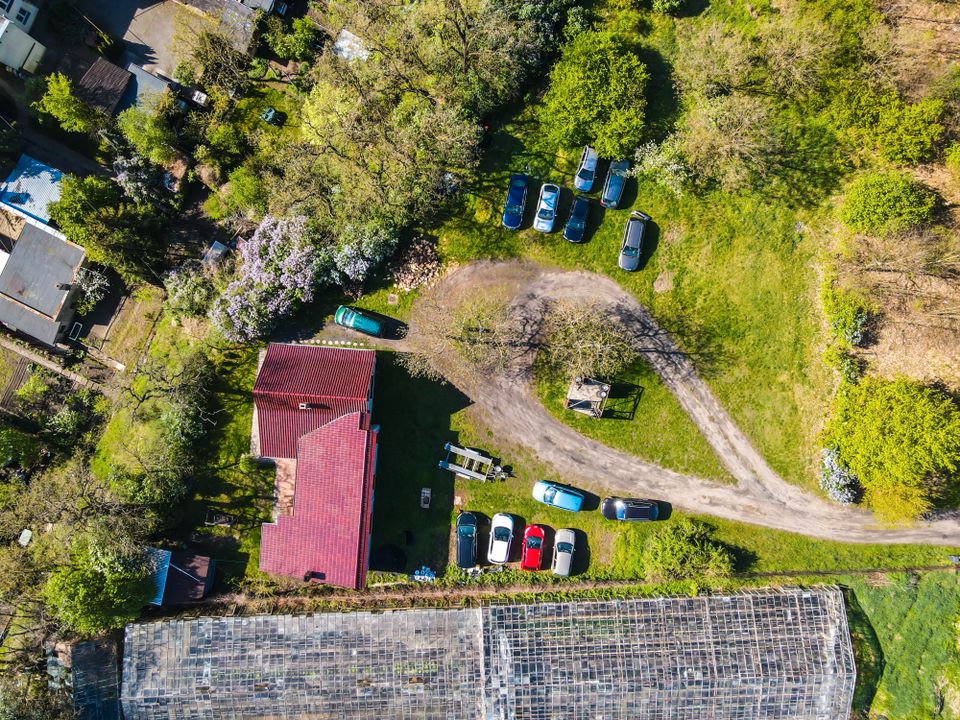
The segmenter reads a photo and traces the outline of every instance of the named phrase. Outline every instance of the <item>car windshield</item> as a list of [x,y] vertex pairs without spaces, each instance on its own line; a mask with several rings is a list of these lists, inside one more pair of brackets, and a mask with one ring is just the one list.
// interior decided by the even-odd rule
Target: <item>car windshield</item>
[[538,549],[541,547],[542,541],[539,537],[532,536],[527,539],[526,544],[529,549]]
[[462,537],[471,537],[474,535],[475,529],[473,526],[462,526],[458,528],[458,535]]
[[495,528],[493,535],[496,541],[507,541],[510,536],[510,532],[507,528],[501,527]]
[[565,542],[561,542],[556,545],[556,549],[558,553],[572,553],[573,549],[573,545]]
[[543,501],[547,503],[552,503],[557,493],[556,488],[548,487],[543,494]]
[[639,249],[632,247],[624,247],[622,251],[622,255],[629,257],[637,257],[639,254]]
[[578,173],[578,178],[585,180],[590,180],[594,178],[595,171],[587,168],[582,168]]
[[551,209],[547,208],[542,208],[538,213],[538,217],[541,219],[548,220],[553,217],[554,213]]

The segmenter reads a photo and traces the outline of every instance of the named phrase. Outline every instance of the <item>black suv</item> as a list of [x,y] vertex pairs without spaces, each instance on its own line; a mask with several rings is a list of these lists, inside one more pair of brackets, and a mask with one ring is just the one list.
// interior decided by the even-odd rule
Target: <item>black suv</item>
[[466,569],[474,567],[477,563],[477,537],[478,533],[477,518],[472,512],[463,512],[458,515],[456,522],[456,563],[459,568]]

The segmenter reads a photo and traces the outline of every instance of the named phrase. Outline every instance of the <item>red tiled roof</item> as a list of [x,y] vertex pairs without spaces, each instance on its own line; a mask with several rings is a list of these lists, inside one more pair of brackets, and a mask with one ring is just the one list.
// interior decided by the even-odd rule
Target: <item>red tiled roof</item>
[[357,589],[365,585],[368,555],[378,430],[370,425],[370,415],[366,412],[355,412],[338,418],[300,438],[297,447],[297,471],[292,515],[280,516],[275,523],[265,523],[262,529],[260,568],[264,572],[302,579],[309,578],[328,584]]
[[[369,410],[368,401],[371,395],[375,358],[375,351],[273,343],[268,348],[254,387],[261,455],[270,458],[294,458],[299,438],[345,414]],[[309,409],[300,409],[301,402],[310,405]]]

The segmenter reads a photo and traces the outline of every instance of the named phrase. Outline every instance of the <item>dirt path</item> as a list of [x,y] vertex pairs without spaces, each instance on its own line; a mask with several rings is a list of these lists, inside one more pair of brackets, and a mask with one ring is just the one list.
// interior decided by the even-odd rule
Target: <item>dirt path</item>
[[694,370],[693,363],[655,322],[643,306],[611,280],[591,273],[552,271],[528,264],[481,262],[465,266],[448,275],[435,291],[440,302],[460,295],[506,290],[515,295],[515,310],[523,316],[536,318],[545,299],[582,298],[611,305],[633,330],[647,360],[674,395],[737,482],[728,486],[665,469],[588,439],[551,416],[531,391],[527,365],[504,375],[454,383],[479,406],[490,429],[505,440],[530,448],[539,458],[552,464],[564,477],[599,494],[615,493],[658,498],[682,509],[838,541],[892,543],[923,543],[960,546],[960,520],[951,518],[894,528],[880,527],[866,511],[834,505],[785,482],[767,464]]

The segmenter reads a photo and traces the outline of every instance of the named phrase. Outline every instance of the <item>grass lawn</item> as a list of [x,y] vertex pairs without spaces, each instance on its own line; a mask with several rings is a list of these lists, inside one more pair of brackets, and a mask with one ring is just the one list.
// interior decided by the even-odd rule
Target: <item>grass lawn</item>
[[98,347],[103,353],[131,369],[144,351],[155,321],[162,311],[163,291],[159,288],[145,285],[128,296],[118,314],[113,320],[106,338]]
[[[680,198],[649,182],[629,181],[619,210],[608,210],[592,202],[585,243],[574,245],[563,240],[560,233],[572,200],[572,178],[579,150],[540,147],[535,90],[518,112],[505,116],[493,132],[476,181],[462,203],[435,230],[444,259],[460,262],[478,258],[526,257],[546,264],[607,274],[637,296],[695,358],[698,366],[728,410],[774,468],[788,480],[813,490],[818,430],[833,388],[833,379],[819,358],[823,329],[816,303],[816,213],[797,210],[775,194],[692,192]],[[658,21],[649,35],[639,38],[652,71],[650,110],[655,135],[673,110],[665,64],[672,51],[673,34]],[[652,216],[638,272],[619,272],[616,263],[622,229],[630,211],[637,208]],[[524,171],[532,176],[523,231],[509,232],[500,227],[500,214],[509,174]],[[564,188],[556,232],[545,236],[530,229],[540,182],[556,182]],[[612,19],[633,30],[628,14]],[[601,161],[598,177],[605,177],[607,162]],[[667,397],[651,394],[650,405]],[[597,197],[603,181],[597,181],[592,197]]]
[[[573,513],[552,509],[533,500],[529,492],[536,479],[546,478],[563,482],[563,478],[524,449],[503,446],[483,425],[464,397],[451,386],[410,378],[389,353],[379,353],[374,406],[375,421],[381,425],[373,532],[374,569],[409,571],[425,563],[454,580],[463,577],[455,569],[445,567],[451,550],[451,528],[457,509],[476,511],[488,519],[498,512],[514,514],[516,526],[538,522],[555,529],[569,527],[580,531],[580,578],[642,578],[638,555],[646,536],[662,527],[663,523],[627,525],[607,521],[596,511]],[[946,555],[957,550],[920,545],[866,545],[829,542],[741,523],[699,517],[714,529],[714,536],[734,551],[738,572],[777,573],[795,577],[818,572],[934,566],[948,564]],[[505,481],[485,483],[462,480],[436,467],[446,441],[487,451],[512,469],[513,476]],[[433,498],[430,510],[419,508],[420,487],[431,487]],[[775,584],[780,580],[763,577],[751,579],[749,584]],[[383,562],[400,557],[401,563]],[[487,539],[481,532],[481,546]]]
[[536,391],[545,407],[557,418],[580,433],[613,448],[644,457],[664,467],[718,481],[732,482],[733,478],[723,467],[701,434],[647,362],[641,358],[637,360],[614,380],[603,418],[599,420],[567,410],[564,405],[569,382],[541,368],[537,368]]
[[957,645],[957,623],[960,618],[960,575],[950,572],[915,575],[899,573],[873,579],[851,578],[848,582],[848,612],[852,635],[858,652],[858,689],[853,710],[871,709],[871,717],[882,715],[900,720],[960,716],[960,656]]

